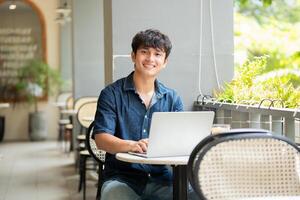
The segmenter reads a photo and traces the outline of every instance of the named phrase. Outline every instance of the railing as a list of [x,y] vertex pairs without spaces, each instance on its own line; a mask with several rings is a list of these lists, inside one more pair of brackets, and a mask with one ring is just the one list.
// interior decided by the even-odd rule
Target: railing
[[[194,110],[213,110],[216,114],[215,118],[214,123],[223,124],[230,124],[232,128],[261,128],[266,129],[278,134],[286,136],[297,143],[300,143],[300,109],[277,108],[273,107],[275,101],[267,99],[262,100],[261,102],[255,105],[248,105],[233,103],[221,102],[213,99],[207,98],[202,98],[199,102],[199,98],[194,104]],[[271,101],[268,107],[262,105],[264,101]]]

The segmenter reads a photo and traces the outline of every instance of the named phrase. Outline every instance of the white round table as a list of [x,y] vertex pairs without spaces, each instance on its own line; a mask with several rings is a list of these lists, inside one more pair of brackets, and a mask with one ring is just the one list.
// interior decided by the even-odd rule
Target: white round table
[[0,108],[6,108],[10,107],[10,104],[8,103],[0,103]]
[[117,153],[116,156],[117,159],[126,162],[133,163],[148,164],[167,165],[171,165],[173,170],[173,199],[176,200],[183,200],[187,199],[187,165],[189,157],[189,156],[167,157],[147,158],[130,154],[128,153]]

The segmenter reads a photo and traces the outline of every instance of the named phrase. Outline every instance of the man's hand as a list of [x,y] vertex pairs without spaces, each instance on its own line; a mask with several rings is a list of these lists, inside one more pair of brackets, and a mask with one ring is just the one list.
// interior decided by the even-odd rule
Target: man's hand
[[147,151],[148,145],[148,139],[142,139],[138,141],[130,141],[130,147],[131,145],[130,151],[133,152],[143,153]]
[[138,141],[128,140],[124,140],[116,137],[108,133],[102,133],[100,134],[96,134],[95,136],[95,140],[98,148],[112,154],[114,154],[122,152],[130,152],[128,151],[142,153],[147,151],[148,143],[148,139],[142,139]]

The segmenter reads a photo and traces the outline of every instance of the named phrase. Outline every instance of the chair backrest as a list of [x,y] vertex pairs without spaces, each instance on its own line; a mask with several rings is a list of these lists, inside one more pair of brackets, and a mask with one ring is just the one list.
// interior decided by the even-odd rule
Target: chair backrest
[[78,121],[82,127],[87,128],[89,127],[92,122],[95,115],[95,114],[97,107],[97,102],[96,100],[94,101],[90,101],[83,104],[78,108],[77,117]]
[[106,152],[102,150],[98,149],[94,139],[92,137],[93,130],[94,126],[94,122],[92,122],[87,130],[86,135],[86,145],[87,149],[92,157],[98,162],[103,163],[105,162],[105,156]]
[[71,94],[73,93],[68,92],[65,92],[61,93],[57,96],[56,101],[57,102],[61,102],[66,103],[68,98],[73,95]]
[[94,96],[87,96],[85,97],[81,97],[75,100],[74,106],[74,110],[78,111],[78,110],[81,106],[82,105],[87,102],[96,101],[98,100],[98,97]]
[[286,138],[264,131],[251,131],[245,129],[242,130],[209,136],[203,140],[196,146],[191,154],[188,164],[188,177],[194,189],[201,199],[207,200],[211,199],[216,200],[249,198],[274,196],[296,196],[300,195],[300,150],[293,142]]
[[72,110],[73,108],[74,103],[74,99],[73,96],[69,96],[66,101],[66,109],[68,110]]

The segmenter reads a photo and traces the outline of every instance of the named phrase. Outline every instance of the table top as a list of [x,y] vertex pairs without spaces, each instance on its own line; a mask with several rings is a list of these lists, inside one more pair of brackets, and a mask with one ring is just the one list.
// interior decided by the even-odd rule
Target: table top
[[117,159],[123,161],[133,163],[150,164],[169,165],[187,165],[189,157],[190,156],[185,156],[167,157],[147,158],[146,158],[134,155],[127,153],[117,153],[116,156]]
[[73,110],[66,109],[62,110],[61,111],[62,115],[63,114],[76,115],[78,111],[77,110]]
[[66,106],[66,102],[52,102],[52,106],[53,104],[54,106],[62,108]]
[[9,103],[0,103],[0,108],[7,108],[11,105]]
[[271,197],[272,196],[268,197],[260,197],[244,198],[239,200],[299,200],[300,198],[300,196],[275,196]]

